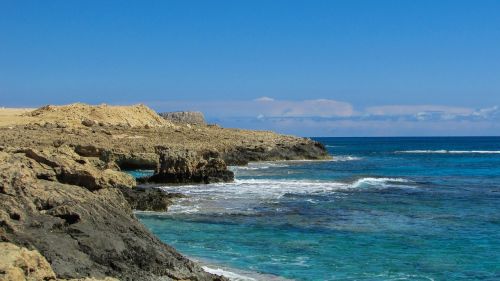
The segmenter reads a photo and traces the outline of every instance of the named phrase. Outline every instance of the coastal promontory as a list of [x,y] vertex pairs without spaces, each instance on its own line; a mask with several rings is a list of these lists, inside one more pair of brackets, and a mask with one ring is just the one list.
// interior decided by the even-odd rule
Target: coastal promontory
[[227,165],[243,165],[250,161],[273,160],[324,159],[328,156],[322,145],[310,139],[281,135],[271,132],[221,128],[213,125],[181,123],[165,119],[144,105],[122,106],[74,104],[63,106],[45,106],[38,109],[0,110],[0,246],[9,250],[13,258],[9,260],[0,259],[0,279],[16,274],[27,277],[31,273],[22,268],[13,267],[7,263],[22,254],[34,258],[36,262],[32,272],[39,272],[44,280],[83,278],[116,278],[120,280],[225,280],[225,278],[205,272],[199,265],[189,260],[151,234],[135,217],[133,209],[164,211],[176,196],[137,187],[136,180],[124,171],[134,169],[154,170],[154,176],[143,180],[154,183],[203,183],[233,181],[233,175]]

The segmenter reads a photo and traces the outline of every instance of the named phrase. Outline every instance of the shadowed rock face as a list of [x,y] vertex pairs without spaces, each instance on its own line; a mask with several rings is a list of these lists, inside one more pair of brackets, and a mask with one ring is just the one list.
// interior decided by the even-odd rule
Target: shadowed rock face
[[158,114],[167,120],[176,123],[188,124],[197,125],[206,125],[206,122],[204,116],[202,112],[190,111],[181,111],[177,112],[170,112],[160,113]]
[[228,170],[227,166],[224,161],[219,157],[217,153],[207,153],[203,155],[192,151],[186,150],[179,151],[166,148],[159,148],[160,161],[159,166],[154,175],[149,180],[153,182],[166,183],[203,183],[226,182],[234,181],[234,176],[233,172]]
[[255,161],[293,160],[308,159],[324,159],[328,157],[325,146],[318,142],[306,139],[303,139],[303,141],[294,143],[279,143],[275,145],[270,145],[263,143],[260,145],[252,147],[244,146],[239,146],[226,150],[222,155],[222,157],[226,163],[230,163],[232,165],[244,165],[250,162]]
[[152,187],[146,186],[142,186],[131,189],[129,188],[121,188],[122,193],[130,205],[132,209],[137,210],[145,211],[166,212],[169,206],[173,204],[175,199],[185,197],[181,194],[177,193],[166,193],[159,189]]
[[[99,278],[109,276],[125,280],[163,280],[224,280],[216,276],[206,273],[197,265],[185,258],[170,247],[162,243],[137,221],[128,203],[118,188],[126,188],[128,175],[120,173],[124,178],[120,179],[114,174],[108,174],[70,153],[67,148],[38,150],[4,149],[0,153],[0,241],[8,242],[31,249],[36,249],[47,259],[58,278],[81,278],[89,276]],[[74,180],[82,175],[86,180]]]

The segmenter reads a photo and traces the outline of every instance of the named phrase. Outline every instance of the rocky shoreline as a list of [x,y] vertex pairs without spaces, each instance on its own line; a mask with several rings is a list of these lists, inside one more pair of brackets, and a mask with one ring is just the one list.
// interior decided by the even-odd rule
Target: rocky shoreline
[[[243,165],[250,161],[273,160],[324,159],[328,156],[324,147],[317,142],[307,139],[280,135],[270,132],[228,129],[207,125],[174,123],[162,118],[145,106],[116,107],[76,104],[62,107],[49,106],[14,117],[12,125],[0,126],[0,245],[16,255],[29,251],[42,256],[36,259],[41,268],[15,267],[0,258],[0,280],[22,275],[27,276],[39,271],[48,272],[42,280],[85,278],[116,278],[120,280],[227,280],[222,277],[205,272],[199,265],[190,261],[152,235],[135,217],[132,210],[166,211],[171,203],[178,195],[164,193],[155,189],[137,187],[135,179],[120,170],[127,169],[155,169],[155,174],[145,181],[160,183],[203,183],[232,181],[234,176],[226,165]],[[0,124],[9,124],[5,119]],[[42,261],[49,263],[49,269]]]

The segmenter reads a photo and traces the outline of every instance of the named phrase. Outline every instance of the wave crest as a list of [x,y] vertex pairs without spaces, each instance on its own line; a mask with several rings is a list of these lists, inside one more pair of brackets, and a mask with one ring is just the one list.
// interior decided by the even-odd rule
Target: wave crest
[[174,186],[162,187],[163,191],[181,193],[188,196],[186,198],[178,199],[174,205],[169,208],[169,213],[186,214],[200,213],[237,214],[245,214],[254,212],[252,207],[257,206],[263,202],[272,202],[281,200],[285,196],[305,196],[304,200],[310,199],[307,195],[326,195],[338,192],[360,192],[372,190],[381,190],[391,188],[401,189],[416,188],[412,181],[401,178],[387,178],[365,177],[351,182],[296,180],[247,179],[239,179],[232,183],[220,183],[204,185]]

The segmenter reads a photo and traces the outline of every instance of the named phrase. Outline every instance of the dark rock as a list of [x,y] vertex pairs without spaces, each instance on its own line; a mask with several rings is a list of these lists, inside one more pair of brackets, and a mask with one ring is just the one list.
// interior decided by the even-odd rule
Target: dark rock
[[76,145],[74,149],[77,154],[84,157],[100,157],[102,153],[102,149],[99,148],[93,145]]
[[159,189],[152,187],[137,187],[135,188],[121,188],[123,195],[130,205],[132,209],[144,211],[149,211],[166,212],[168,208],[173,202],[174,199],[183,197],[183,195],[178,193],[166,193]]
[[228,165],[245,165],[249,162],[262,161],[285,160],[298,160],[309,159],[313,160],[326,159],[331,156],[329,156],[326,149],[323,144],[309,139],[304,139],[304,142],[300,143],[295,142],[287,143],[280,143],[274,146],[270,146],[265,144],[259,145],[253,147],[243,146],[239,146],[230,149],[222,153],[222,157]]
[[102,278],[108,276],[124,280],[227,280],[221,277],[204,272],[201,267],[182,256],[171,247],[164,244],[147,230],[135,217],[120,189],[109,186],[105,188],[89,188],[85,185],[80,186],[61,183],[57,180],[49,181],[38,177],[41,170],[66,169],[71,170],[73,166],[83,165],[69,157],[52,159],[50,151],[27,153],[20,150],[0,153],[0,242],[9,242],[28,249],[35,249],[47,259],[58,278],[80,278],[89,277]]
[[[159,151],[160,159],[159,167],[157,169],[154,175],[149,179],[151,182],[172,183],[202,183],[225,182],[229,182],[234,180],[234,176],[233,172],[228,170],[223,159],[211,157],[205,158],[201,155],[195,152],[187,150],[173,150],[167,148]],[[204,153],[205,157],[210,154]]]
[[87,127],[91,127],[97,125],[97,122],[93,120],[89,119],[84,119],[83,121],[82,119],[82,123],[81,121],[82,125],[83,125]]

